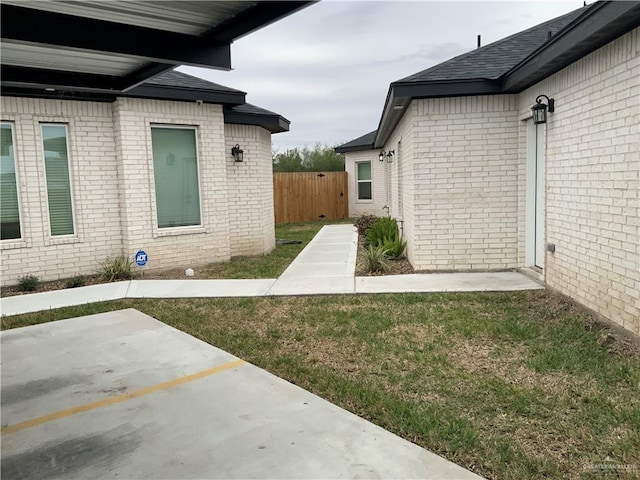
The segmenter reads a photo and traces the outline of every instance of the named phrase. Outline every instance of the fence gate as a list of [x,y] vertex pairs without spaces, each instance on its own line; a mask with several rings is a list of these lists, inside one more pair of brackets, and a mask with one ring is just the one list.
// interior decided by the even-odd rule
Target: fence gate
[[274,173],[274,200],[275,220],[276,224],[327,219],[343,219],[348,217],[348,188],[347,172],[309,172],[297,173]]

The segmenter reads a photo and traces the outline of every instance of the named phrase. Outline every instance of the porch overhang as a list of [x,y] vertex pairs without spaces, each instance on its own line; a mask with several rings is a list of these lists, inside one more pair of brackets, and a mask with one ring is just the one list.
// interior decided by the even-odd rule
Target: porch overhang
[[152,77],[181,65],[188,65],[227,70],[231,69],[230,45],[235,40],[313,3],[309,1],[255,1],[147,2],[84,0],[73,2],[47,1],[4,0],[0,6],[2,53],[1,87],[16,91],[35,90],[46,97],[46,92],[68,91],[100,93],[123,93]]

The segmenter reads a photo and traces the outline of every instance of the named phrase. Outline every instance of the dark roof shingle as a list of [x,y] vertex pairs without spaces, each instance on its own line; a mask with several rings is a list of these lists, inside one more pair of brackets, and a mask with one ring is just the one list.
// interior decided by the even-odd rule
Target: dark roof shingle
[[172,70],[159,75],[143,82],[143,84],[165,86],[165,87],[182,88],[204,90],[226,92],[230,92],[246,94],[245,92],[208,81],[185,73]]
[[469,52],[458,56],[432,67],[399,80],[393,83],[404,83],[480,79],[496,79],[500,77],[532,53],[549,39],[549,31],[553,36],[586,11],[590,6],[580,8],[569,13]]
[[339,146],[334,149],[337,153],[344,153],[352,151],[365,150],[372,149],[377,132],[377,129],[364,135]]

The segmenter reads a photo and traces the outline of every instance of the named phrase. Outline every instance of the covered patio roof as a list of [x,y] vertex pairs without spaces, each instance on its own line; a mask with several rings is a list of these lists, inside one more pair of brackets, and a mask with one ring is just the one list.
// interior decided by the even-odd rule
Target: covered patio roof
[[40,93],[63,91],[98,93],[126,92],[154,76],[172,69],[179,64],[227,70],[231,69],[230,45],[235,40],[284,17],[312,3],[311,1],[248,1],[228,0],[206,1],[147,1],[113,0],[41,1],[3,0],[0,6],[2,54],[1,63],[1,85],[4,94],[34,90]]

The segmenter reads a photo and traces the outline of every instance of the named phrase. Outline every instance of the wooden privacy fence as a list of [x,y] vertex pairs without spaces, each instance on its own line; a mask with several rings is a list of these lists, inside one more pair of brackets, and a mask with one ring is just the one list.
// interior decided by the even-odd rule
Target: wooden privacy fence
[[297,173],[274,173],[274,200],[275,220],[276,224],[327,219],[343,219],[348,217],[348,188],[347,172],[309,172]]

